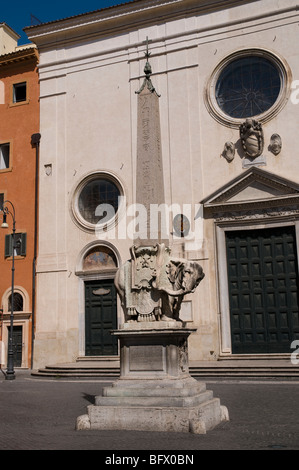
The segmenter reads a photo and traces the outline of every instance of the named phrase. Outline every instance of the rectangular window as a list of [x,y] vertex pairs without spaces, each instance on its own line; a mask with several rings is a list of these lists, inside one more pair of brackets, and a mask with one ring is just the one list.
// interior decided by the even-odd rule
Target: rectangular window
[[13,85],[13,103],[17,103],[22,102],[27,100],[27,83],[25,82],[21,82],[23,83],[18,83]]
[[10,167],[10,144],[8,143],[3,143],[5,144],[0,144],[0,170],[7,169]]
[[[15,243],[14,256],[26,256],[27,242],[27,234],[25,233],[16,233],[15,236]],[[13,235],[11,234],[5,236],[5,257],[7,258],[12,256],[13,250]]]
[[0,193],[0,213],[3,209],[4,197],[4,194],[2,193]]

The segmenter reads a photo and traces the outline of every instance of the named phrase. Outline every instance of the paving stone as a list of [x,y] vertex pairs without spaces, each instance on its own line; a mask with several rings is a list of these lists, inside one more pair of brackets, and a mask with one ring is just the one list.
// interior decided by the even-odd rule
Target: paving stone
[[16,370],[16,379],[8,382],[0,376],[0,450],[101,450],[99,457],[100,462],[115,451],[126,451],[128,455],[140,455],[146,460],[150,454],[174,454],[179,452],[199,458],[200,450],[299,450],[299,389],[297,380],[222,380],[207,382],[207,386],[229,410],[230,421],[220,425],[206,434],[124,431],[75,431],[77,417],[86,413],[86,405],[94,403],[94,397],[101,393],[102,388],[110,385],[112,380],[82,380],[33,378],[30,373]]

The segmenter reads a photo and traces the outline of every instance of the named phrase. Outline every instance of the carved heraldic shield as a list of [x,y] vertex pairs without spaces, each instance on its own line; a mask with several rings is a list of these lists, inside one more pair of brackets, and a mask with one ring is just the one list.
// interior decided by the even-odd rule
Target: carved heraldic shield
[[240,135],[242,146],[244,150],[247,157],[254,159],[258,157],[262,154],[264,147],[264,138],[262,126],[259,122],[253,119],[247,119],[240,127]]

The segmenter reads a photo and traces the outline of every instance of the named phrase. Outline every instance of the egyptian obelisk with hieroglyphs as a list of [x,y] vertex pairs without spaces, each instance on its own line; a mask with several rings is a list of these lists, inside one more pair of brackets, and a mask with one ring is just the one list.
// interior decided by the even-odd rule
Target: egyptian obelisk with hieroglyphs
[[137,126],[137,149],[136,194],[136,203],[143,206],[145,209],[144,214],[146,214],[145,226],[139,228],[141,236],[136,238],[135,243],[139,245],[148,246],[152,246],[158,243],[164,243],[168,246],[168,239],[163,232],[162,221],[155,217],[155,213],[151,208],[160,206],[165,203],[163,167],[161,144],[160,115],[159,106],[159,96],[154,87],[151,80],[152,69],[148,60],[150,56],[148,49],[148,39],[147,41],[147,49],[145,55],[147,60],[144,70],[145,76],[141,89],[137,91],[138,97]]

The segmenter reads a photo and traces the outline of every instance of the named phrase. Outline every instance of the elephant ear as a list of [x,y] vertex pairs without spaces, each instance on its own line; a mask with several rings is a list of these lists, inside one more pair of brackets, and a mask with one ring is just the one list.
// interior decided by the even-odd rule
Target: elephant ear
[[202,266],[197,263],[194,263],[194,268],[196,269],[197,275],[199,282],[205,277],[205,274],[204,274]]
[[167,271],[168,277],[171,283],[173,284],[175,281],[184,264],[181,260],[175,260],[171,259],[167,266]]

